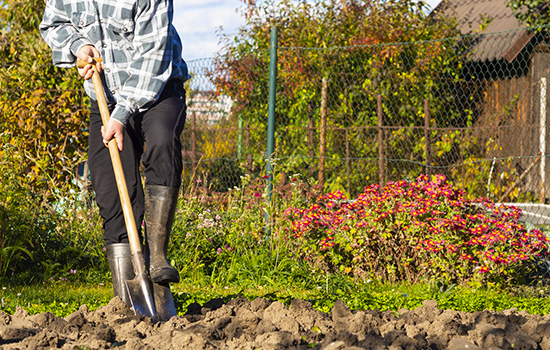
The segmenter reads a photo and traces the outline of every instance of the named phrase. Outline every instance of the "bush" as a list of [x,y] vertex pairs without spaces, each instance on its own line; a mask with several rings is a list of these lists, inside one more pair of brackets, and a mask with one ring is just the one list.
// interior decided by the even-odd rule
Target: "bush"
[[367,187],[355,200],[349,201],[341,191],[319,197],[317,202],[306,208],[294,207],[286,210],[286,214],[292,221],[292,229],[288,238],[295,243],[295,253],[300,257],[308,260],[325,271],[351,273],[364,280],[374,278],[393,281],[404,280],[414,283],[422,278],[445,283],[489,282],[501,285],[527,283],[527,277],[536,270],[534,262],[548,256],[548,239],[539,229],[527,230],[519,221],[521,211],[517,208],[503,205],[497,206],[487,199],[466,200],[462,191],[454,190],[442,175],[431,177],[421,176],[412,182],[401,181],[388,183],[384,188],[374,185]]
[[19,152],[17,139],[12,138],[10,134],[4,133],[0,135],[3,146],[0,149],[0,282],[30,262],[33,257],[32,243],[41,232],[51,227],[52,223],[48,217],[41,217],[36,209],[37,205],[39,206],[41,201],[33,197],[30,189],[26,186],[21,176],[21,167],[24,163],[24,156]]
[[4,132],[0,137],[2,144],[0,148],[0,282],[22,283],[41,282],[51,278],[62,278],[71,271],[102,271],[106,266],[101,235],[101,222],[97,208],[91,206],[91,198],[86,197],[70,176],[54,185],[45,174],[51,169],[46,165],[41,177],[29,172],[28,164],[41,162],[25,151],[24,144],[19,138]]

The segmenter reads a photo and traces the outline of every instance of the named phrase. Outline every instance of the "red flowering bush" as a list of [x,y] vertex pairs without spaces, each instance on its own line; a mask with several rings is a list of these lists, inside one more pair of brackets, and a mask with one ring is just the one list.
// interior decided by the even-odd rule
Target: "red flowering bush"
[[290,237],[296,244],[296,253],[327,271],[339,271],[353,274],[361,279],[374,278],[415,282],[422,278],[449,283],[464,283],[470,281],[501,283],[523,283],[536,267],[535,261],[545,260],[549,253],[547,237],[538,229],[528,230],[519,221],[521,210],[512,206],[497,205],[486,199],[466,200],[462,191],[453,189],[442,174],[430,178],[423,175],[412,182],[402,181],[389,183],[382,188],[375,184],[368,187],[354,200],[348,200],[342,192],[335,192],[320,197],[309,208],[289,208],[284,213],[292,220]]

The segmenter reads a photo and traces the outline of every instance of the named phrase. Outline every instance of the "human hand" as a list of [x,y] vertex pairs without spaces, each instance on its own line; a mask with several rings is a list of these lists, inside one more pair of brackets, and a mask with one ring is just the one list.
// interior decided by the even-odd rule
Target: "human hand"
[[123,143],[124,127],[121,123],[114,119],[110,119],[107,125],[106,130],[102,125],[101,129],[103,140],[103,142],[107,148],[108,147],[108,143],[114,138],[116,141],[119,151],[122,151],[123,147]]
[[[82,60],[86,62],[92,63],[94,58],[100,58],[100,53],[94,46],[90,45],[84,45],[78,50],[77,54],[77,58]],[[91,78],[93,74],[93,70],[91,65],[87,65],[82,68],[78,68],[78,72],[81,77],[87,80]],[[96,68],[99,72],[103,72],[103,62],[96,62]]]

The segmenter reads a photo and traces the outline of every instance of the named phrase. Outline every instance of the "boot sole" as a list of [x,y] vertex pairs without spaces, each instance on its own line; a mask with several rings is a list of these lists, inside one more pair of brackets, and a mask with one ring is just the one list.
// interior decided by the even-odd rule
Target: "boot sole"
[[179,283],[180,281],[179,273],[177,271],[170,269],[158,269],[160,270],[150,272],[151,278],[152,281],[156,283]]

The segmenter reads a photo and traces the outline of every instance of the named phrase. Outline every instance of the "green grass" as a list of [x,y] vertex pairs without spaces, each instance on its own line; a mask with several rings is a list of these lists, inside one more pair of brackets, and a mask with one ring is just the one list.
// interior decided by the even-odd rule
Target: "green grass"
[[[516,308],[520,311],[524,310],[531,314],[550,314],[550,296],[543,291],[531,289],[520,295],[489,288],[458,287],[438,288],[432,284],[420,283],[412,285],[404,284],[356,283],[344,277],[327,276],[317,279],[317,287],[307,289],[289,284],[273,284],[257,285],[249,284],[243,288],[237,284],[227,285],[195,285],[189,280],[172,286],[175,303],[179,314],[184,315],[190,302],[202,304],[214,298],[220,298],[226,301],[242,296],[250,300],[261,298],[282,302],[288,305],[292,299],[301,299],[310,301],[315,308],[328,313],[336,300],[343,300],[350,308],[363,310],[372,309],[397,312],[401,309],[414,309],[422,305],[424,300],[437,300],[440,309],[449,309],[468,312],[487,310],[499,311]],[[111,283],[60,281],[54,281],[42,285],[22,286],[5,286],[1,288],[2,311],[13,314],[19,305],[32,314],[46,312],[51,312],[57,316],[64,317],[77,310],[81,305],[86,304],[91,311],[103,305],[107,304],[112,297]]]
[[91,284],[79,282],[68,282],[60,283],[57,282],[38,285],[22,286],[14,286],[2,287],[1,296],[1,310],[13,315],[19,305],[32,314],[46,312],[51,312],[57,316],[64,317],[77,310],[81,305],[85,304],[92,310],[96,310],[99,306],[107,304],[112,297],[112,288],[110,284]]
[[[299,182],[289,192],[274,197],[270,205],[266,206],[256,195],[263,186],[263,179],[257,179],[261,182],[255,185],[243,183],[241,189],[232,191],[215,202],[205,202],[195,197],[187,197],[180,202],[172,234],[170,257],[172,263],[180,272],[182,282],[171,287],[179,315],[183,315],[190,303],[203,304],[212,299],[219,298],[228,301],[240,296],[250,299],[263,298],[288,304],[294,299],[308,300],[318,311],[329,312],[336,300],[343,300],[351,309],[372,309],[395,312],[401,309],[416,309],[426,300],[436,300],[440,308],[471,312],[487,309],[498,311],[514,308],[534,314],[550,314],[550,280],[548,274],[530,275],[529,283],[538,283],[539,288],[509,283],[494,284],[470,281],[457,286],[443,276],[432,275],[431,282],[405,283],[379,282],[385,276],[372,272],[356,276],[371,277],[365,281],[353,280],[352,270],[345,265],[349,256],[339,256],[339,251],[323,250],[317,238],[312,238],[308,244],[297,244],[291,233],[290,219],[284,215],[286,209],[310,202],[312,194],[304,191]],[[49,311],[63,318],[85,304],[91,311],[108,303],[112,296],[112,288],[101,235],[101,221],[96,207],[78,206],[76,202],[73,211],[52,215],[50,211],[43,214],[52,221],[51,228],[36,230],[32,240],[23,242],[33,249],[33,256],[13,255],[4,261],[0,282],[0,310],[13,314],[19,305],[32,314]],[[265,229],[265,211],[270,212],[272,225],[268,235]],[[8,244],[0,253],[15,251]],[[10,237],[19,238],[19,231],[10,232]],[[449,266],[448,271],[453,271],[455,267]],[[39,219],[31,223],[43,223]]]

